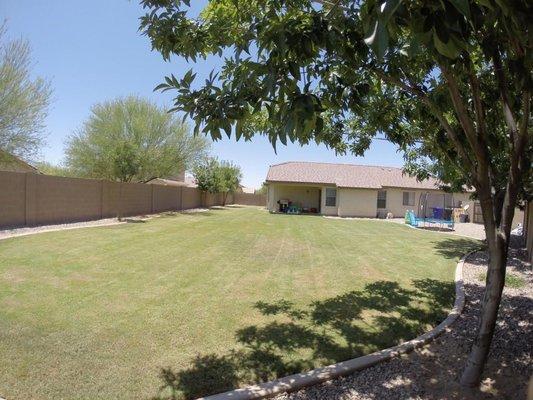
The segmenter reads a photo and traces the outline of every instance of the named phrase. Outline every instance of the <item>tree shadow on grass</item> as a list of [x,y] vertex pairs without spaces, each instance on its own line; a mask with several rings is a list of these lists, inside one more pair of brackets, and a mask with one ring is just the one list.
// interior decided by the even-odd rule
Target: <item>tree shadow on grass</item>
[[440,239],[433,243],[435,249],[438,254],[448,259],[460,259],[464,255],[469,252],[474,250],[478,250],[485,247],[484,242],[476,239],[460,238],[454,237],[456,238],[450,238]]
[[284,298],[274,302],[257,301],[253,309],[272,320],[262,325],[251,325],[235,331],[236,348],[224,354],[206,354],[196,356],[188,369],[177,371],[167,368],[161,371],[162,385],[158,399],[190,399],[229,390],[242,385],[270,380],[362,355],[412,339],[442,321],[453,304],[455,287],[453,283],[425,279],[412,281],[411,289],[402,287],[396,282],[379,281],[368,284],[361,290],[351,291],[341,295],[314,302],[303,307],[299,307]]

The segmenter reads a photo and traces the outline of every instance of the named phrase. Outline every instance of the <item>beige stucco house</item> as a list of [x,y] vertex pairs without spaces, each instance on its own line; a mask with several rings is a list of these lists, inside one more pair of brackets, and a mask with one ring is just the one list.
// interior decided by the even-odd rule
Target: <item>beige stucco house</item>
[[439,189],[438,180],[432,179],[420,181],[403,173],[402,169],[393,167],[305,162],[288,162],[270,166],[266,180],[268,189],[267,208],[272,212],[279,211],[281,202],[289,201],[311,212],[342,217],[385,217],[389,212],[395,217],[403,217],[408,209],[417,212],[421,193],[431,193],[434,204],[427,204],[428,207],[458,207],[470,202],[470,193],[459,193],[449,194]]

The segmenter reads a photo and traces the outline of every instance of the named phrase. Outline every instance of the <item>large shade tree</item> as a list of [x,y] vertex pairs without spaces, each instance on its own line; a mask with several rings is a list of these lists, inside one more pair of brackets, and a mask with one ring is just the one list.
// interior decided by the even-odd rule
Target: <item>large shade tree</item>
[[31,70],[32,64],[30,45],[25,39],[8,39],[6,25],[2,24],[0,28],[0,151],[0,159],[8,158],[12,155],[26,159],[35,158],[44,141],[44,122],[47,115],[52,93],[50,82],[46,79],[34,76]]
[[66,164],[72,174],[78,176],[109,179],[124,182],[142,182],[158,177],[166,178],[176,176],[205,157],[210,143],[204,138],[193,136],[186,124],[162,108],[147,100],[134,96],[125,98],[121,98],[95,105],[89,117],[80,130],[69,138],[66,150]]
[[454,188],[472,186],[481,204],[490,258],[480,324],[461,381],[471,387],[478,384],[490,348],[503,288],[511,225],[517,200],[531,189],[531,139],[532,3],[524,0],[429,0],[425,1],[377,0],[211,0],[199,16],[191,14],[188,0],[142,0],[147,12],[141,19],[141,28],[165,59],[178,55],[194,61],[212,54],[224,55],[223,67],[213,73],[205,83],[197,85],[192,71],[178,77],[169,76],[159,89],[176,91],[175,109],[185,113],[196,123],[196,128],[218,139],[224,134],[250,139],[254,134],[266,134],[272,143],[292,141],[304,144],[314,141],[325,144],[336,151],[363,154],[376,135],[383,135],[406,153],[406,170],[422,178],[432,174]]

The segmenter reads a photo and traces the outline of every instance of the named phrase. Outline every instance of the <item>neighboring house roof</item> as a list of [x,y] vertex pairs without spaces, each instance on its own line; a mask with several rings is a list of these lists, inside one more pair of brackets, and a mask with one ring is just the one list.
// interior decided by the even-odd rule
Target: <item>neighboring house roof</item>
[[35,167],[26,162],[19,158],[5,151],[0,150],[0,171],[21,172],[25,172],[40,173],[40,171]]
[[297,183],[334,185],[338,187],[351,188],[379,189],[388,187],[422,189],[434,190],[440,187],[439,182],[435,179],[431,178],[424,181],[419,181],[414,177],[404,174],[402,168],[381,166],[376,166],[307,162],[288,162],[270,166],[267,176],[266,181],[272,183],[276,182],[281,183]]
[[156,184],[168,186],[197,187],[195,180],[191,177],[185,176],[184,181],[172,179],[159,178],[155,178],[148,181],[145,183],[152,184]]
[[255,189],[254,188],[246,187],[241,185],[240,188],[243,194],[244,193],[253,194],[255,193]]
[[196,181],[194,177],[190,175],[185,175],[184,180],[187,186],[192,187],[197,187],[197,185]]
[[148,181],[145,183],[152,184],[156,184],[168,186],[188,186],[186,182],[171,179],[155,178]]

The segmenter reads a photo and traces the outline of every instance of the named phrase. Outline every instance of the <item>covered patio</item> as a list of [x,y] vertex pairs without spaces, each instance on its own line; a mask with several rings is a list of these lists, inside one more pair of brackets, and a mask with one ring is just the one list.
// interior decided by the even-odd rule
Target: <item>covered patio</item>
[[303,185],[288,185],[278,184],[269,186],[269,194],[268,198],[269,204],[269,209],[278,212],[301,213],[317,214],[321,213],[322,189],[320,186]]

